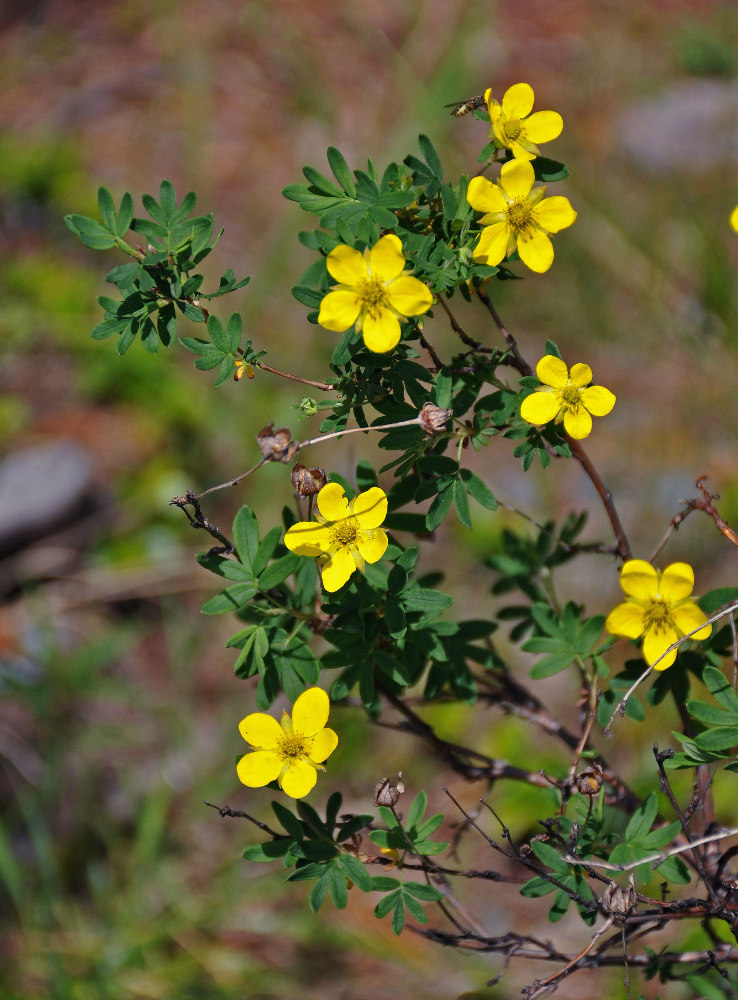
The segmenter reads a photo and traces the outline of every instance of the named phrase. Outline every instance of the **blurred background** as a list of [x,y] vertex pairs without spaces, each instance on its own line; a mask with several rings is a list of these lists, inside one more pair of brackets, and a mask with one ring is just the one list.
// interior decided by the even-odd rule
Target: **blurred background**
[[[265,373],[218,389],[179,347],[153,358],[136,345],[121,359],[110,342],[90,341],[106,271],[123,259],[86,250],[62,224],[66,212],[95,215],[98,185],[139,198],[169,177],[181,196],[192,188],[226,234],[206,265],[207,289],[228,266],[253,283],[223,302],[222,317],[238,308],[256,347],[269,349],[268,362],[322,380],[336,337],[304,322],[305,309],[288,292],[313,258],[295,237],[315,222],[279,193],[308,163],[324,171],[326,145],[337,145],[353,168],[402,159],[427,132],[441,154],[448,179],[472,171],[487,130],[470,116],[456,120],[443,105],[525,80],[534,86],[537,108],[561,111],[565,132],[545,151],[569,164],[572,176],[553,193],[568,195],[580,217],[557,241],[551,272],[492,288],[499,311],[533,364],[551,337],[569,364],[586,360],[619,401],[586,446],[615,494],[636,554],[648,558],[700,474],[709,474],[723,517],[738,520],[736,354],[738,238],[727,219],[738,198],[738,7],[733,1],[433,0],[320,2],[5,0],[0,12],[0,596],[0,994],[3,998],[152,998],[326,998],[512,996],[543,969],[515,968],[495,990],[484,989],[501,962],[440,949],[407,932],[398,940],[372,915],[373,899],[353,892],[347,912],[308,913],[306,889],[239,857],[257,831],[240,820],[219,818],[204,799],[269,818],[270,792],[248,792],[235,778],[239,720],[253,708],[253,688],[233,676],[234,653],[222,647],[233,623],[200,616],[199,607],[218,586],[193,560],[208,544],[167,501],[189,488],[199,491],[244,471],[258,456],[253,435],[271,420],[302,438],[317,433],[318,421],[297,421],[302,388]],[[353,812],[371,808],[375,780],[403,769],[410,792],[426,786],[434,808],[450,812],[439,786],[455,780],[406,736],[366,727],[356,714],[337,708],[332,721],[343,742],[310,800],[318,809],[336,786]],[[524,474],[499,440],[469,461],[499,497],[540,518],[592,506],[590,537],[609,539],[591,487],[572,462]],[[461,617],[489,613],[490,572],[479,559],[498,548],[501,528],[523,523],[475,508],[475,538],[450,517],[423,559],[428,569],[444,565]],[[697,592],[736,582],[736,554],[704,515],[694,514],[670,543],[663,559],[687,558],[696,568]],[[205,513],[225,530],[244,501],[272,525],[292,494],[285,466],[268,466],[238,489],[209,496]],[[474,883],[457,891],[490,933],[532,927],[549,938],[544,905]],[[619,598],[613,567],[595,560],[563,577],[562,592],[603,613]],[[524,729],[485,710],[471,724],[479,749],[515,759]],[[351,477],[358,457],[378,458],[372,442],[352,438],[311,451],[306,460]],[[525,787],[496,790],[495,804],[513,827],[531,799]],[[448,706],[429,715],[449,737],[470,729],[466,710]],[[495,342],[486,317],[460,302],[457,313],[470,333]],[[459,860],[466,866],[495,867],[483,844],[468,842]],[[426,328],[443,354],[454,345],[441,312]],[[628,753],[634,771],[650,757],[651,728],[641,751],[633,724]],[[555,746],[542,742],[525,767],[556,760]],[[584,947],[586,931],[577,920],[563,925],[573,947]],[[585,978],[567,980],[569,997],[590,996]],[[471,806],[484,789],[454,786]]]

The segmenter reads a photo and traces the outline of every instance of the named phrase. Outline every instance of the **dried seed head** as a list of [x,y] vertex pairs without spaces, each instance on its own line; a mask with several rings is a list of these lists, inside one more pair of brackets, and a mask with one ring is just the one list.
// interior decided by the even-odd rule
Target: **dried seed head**
[[419,423],[427,435],[432,436],[443,432],[446,428],[445,426],[452,413],[451,409],[445,409],[428,402],[421,409],[419,415]]
[[579,793],[585,795],[592,796],[597,794],[600,790],[604,781],[604,776],[601,767],[595,763],[592,766],[579,773],[576,777],[576,786]]
[[278,461],[284,463],[291,461],[298,449],[298,442],[291,441],[291,434],[289,428],[279,428],[275,430],[272,422],[259,432],[256,439],[263,458],[270,461]]
[[628,887],[623,887],[611,881],[601,896],[601,904],[606,911],[617,916],[625,916],[634,910],[637,902],[633,877],[631,873]]
[[375,786],[375,805],[380,806],[380,805],[390,807],[395,805],[399,799],[401,794],[406,790],[402,778],[402,772],[398,772],[398,778],[397,782],[394,786],[388,778],[384,778],[377,782]]
[[299,496],[311,496],[317,494],[326,484],[328,479],[326,471],[321,467],[308,469],[305,465],[298,463],[293,468],[291,475],[291,479],[295,493]]

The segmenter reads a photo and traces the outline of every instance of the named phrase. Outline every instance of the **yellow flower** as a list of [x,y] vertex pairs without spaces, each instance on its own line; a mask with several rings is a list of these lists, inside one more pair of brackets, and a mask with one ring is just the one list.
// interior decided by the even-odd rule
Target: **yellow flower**
[[234,365],[235,369],[233,377],[235,381],[240,381],[245,373],[249,379],[253,379],[255,376],[254,368],[249,364],[244,362],[243,359],[237,358],[234,361]]
[[482,176],[473,178],[469,184],[467,199],[474,209],[485,213],[480,222],[485,226],[473,253],[475,260],[494,267],[517,248],[521,260],[534,272],[542,273],[548,270],[554,259],[553,247],[548,234],[555,233],[573,224],[577,216],[567,198],[560,196],[545,198],[546,187],[542,187],[532,190],[535,178],[533,166],[527,161],[515,159],[502,165],[499,181],[495,185]]
[[731,227],[738,233],[738,205],[733,210],[730,216],[729,221]]
[[380,527],[387,514],[387,496],[381,488],[373,487],[360,494],[351,501],[347,501],[343,487],[334,482],[323,487],[317,495],[317,521],[298,522],[287,531],[284,541],[287,548],[299,555],[321,558],[323,586],[328,592],[334,592],[344,585],[356,569],[363,570],[365,562],[374,563],[382,557],[388,545],[387,535]]
[[392,350],[401,339],[400,323],[408,317],[422,314],[432,306],[432,293],[420,280],[403,273],[405,265],[402,243],[397,236],[390,234],[382,237],[373,248],[364,250],[363,254],[344,244],[337,246],[327,256],[327,268],[330,275],[338,282],[322,300],[318,319],[319,325],[336,332],[343,332],[353,325],[362,332],[365,345],[374,352],[383,353]]
[[534,101],[534,91],[527,83],[519,83],[509,88],[504,95],[501,104],[491,98],[491,90],[487,90],[485,94],[492,126],[490,137],[495,137],[499,145],[512,151],[514,158],[522,160],[531,160],[540,153],[537,143],[553,140],[561,133],[563,126],[563,119],[558,113],[550,111],[542,111],[531,114]]
[[604,416],[612,410],[616,400],[615,395],[605,387],[590,385],[592,378],[591,368],[585,364],[575,364],[569,372],[565,363],[558,357],[546,355],[537,364],[536,373],[543,385],[523,400],[520,410],[521,417],[529,423],[540,425],[554,420],[558,423],[563,422],[565,431],[573,438],[580,439],[589,435],[592,428],[592,416]]
[[695,629],[700,629],[689,638],[701,640],[709,637],[713,629],[691,595],[695,583],[692,567],[682,562],[673,563],[660,572],[643,560],[634,559],[625,563],[621,572],[620,582],[627,600],[615,608],[606,619],[605,626],[610,633],[634,639],[644,636],[642,651],[648,665],[654,665],[656,670],[663,670],[672,665],[676,657],[676,649],[659,659],[668,647]]
[[271,716],[264,713],[251,713],[238,724],[241,735],[255,750],[243,756],[237,765],[238,778],[247,787],[261,787],[276,779],[285,793],[293,798],[302,798],[310,792],[317,780],[317,770],[325,770],[322,764],[338,745],[338,735],[326,726],[330,705],[328,696],[321,688],[313,687],[302,693],[294,703],[292,717],[284,710],[280,724]]

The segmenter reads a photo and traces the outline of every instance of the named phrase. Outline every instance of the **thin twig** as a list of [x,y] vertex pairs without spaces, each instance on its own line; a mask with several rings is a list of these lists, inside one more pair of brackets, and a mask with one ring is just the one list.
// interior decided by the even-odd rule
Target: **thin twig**
[[300,383],[305,384],[324,391],[336,391],[336,387],[327,383],[319,381],[307,379],[281,370],[268,365],[260,361],[255,361],[253,364],[263,370]]

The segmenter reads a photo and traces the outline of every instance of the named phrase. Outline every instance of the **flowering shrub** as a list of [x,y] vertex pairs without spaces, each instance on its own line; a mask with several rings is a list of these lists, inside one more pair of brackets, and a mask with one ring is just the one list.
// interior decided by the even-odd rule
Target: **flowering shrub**
[[[687,979],[697,995],[720,995],[728,964],[738,962],[733,796],[717,799],[738,769],[738,697],[736,689],[738,587],[710,591],[682,561],[657,569],[657,556],[689,513],[704,511],[730,547],[738,543],[701,480],[650,559],[634,558],[615,500],[580,442],[592,433],[607,435],[615,397],[581,361],[569,369],[550,340],[534,371],[494,305],[497,283],[528,269],[533,282],[554,263],[553,239],[578,218],[567,198],[547,191],[569,174],[565,165],[540,156],[538,144],[558,137],[563,121],[556,112],[533,112],[534,91],[522,82],[496,100],[490,92],[459,105],[490,129],[475,174],[448,181],[431,140],[420,135],[420,151],[384,168],[351,169],[336,147],[327,149],[332,178],[305,166],[306,184],[290,184],[283,193],[319,222],[300,239],[316,256],[291,292],[308,310],[307,321],[339,334],[324,380],[266,364],[266,346],[245,338],[238,312],[223,321],[212,311],[216,300],[248,284],[228,269],[209,291],[196,269],[217,245],[212,216],[193,216],[194,193],[179,204],[169,181],[143,202],[149,218],[136,217],[129,193],[116,205],[106,188],[98,192],[100,220],[70,215],[66,224],[90,249],[117,249],[129,258],[106,275],[118,295],[100,297],[105,316],[91,333],[98,340],[115,337],[121,355],[138,339],[151,354],[179,339],[200,371],[216,370],[216,385],[278,376],[310,388],[294,405],[306,419],[323,415],[317,432],[302,441],[270,422],[256,437],[260,459],[222,488],[244,483],[267,463],[289,465],[294,504],[263,532],[247,503],[224,534],[202,510],[203,493],[191,491],[170,501],[216,543],[197,560],[221,582],[202,612],[235,616],[235,670],[256,709],[240,721],[240,733],[251,748],[236,764],[238,779],[252,790],[270,787],[279,830],[241,810],[253,836],[243,855],[251,862],[282,862],[292,882],[312,882],[308,904],[316,912],[328,897],[343,909],[350,892],[380,894],[374,912],[399,934],[409,918],[430,942],[499,957],[502,972],[516,955],[549,965],[524,993],[529,1000],[549,993],[574,972],[623,965],[627,996],[636,969],[665,981]],[[421,547],[430,566],[437,529],[452,512],[464,527],[474,531],[474,505],[495,512],[495,461],[465,461],[493,442],[500,449],[510,446],[526,472],[534,462],[575,461],[590,480],[613,534],[608,543],[585,538],[586,511],[540,525],[521,511],[521,529],[478,546],[500,600],[481,619],[465,617],[441,586],[443,573],[416,569]],[[380,776],[358,813],[343,813],[339,774],[326,762],[340,741],[343,714],[327,729],[330,701],[347,711],[364,709],[372,723],[396,720],[457,777],[482,794],[486,810],[469,813],[448,788],[446,814],[427,815],[427,790],[402,799],[413,780],[411,759],[397,759],[398,780]],[[571,951],[530,927],[490,928],[456,899],[451,883],[473,877],[484,885],[484,914],[492,891],[552,898],[548,919],[555,924],[573,904],[582,941]],[[454,741],[436,731],[424,708],[448,703],[493,705],[530,728],[511,760],[488,756],[472,726]],[[361,461],[351,482],[295,460],[299,453],[354,434],[376,434],[388,461],[378,470]],[[595,556],[613,595],[606,608],[559,600],[553,582],[558,566]],[[603,754],[602,731],[624,740],[646,719],[654,742],[652,767],[633,766],[631,752]],[[497,799],[502,781],[528,785],[522,842],[515,841]],[[457,299],[476,303],[491,323],[498,343],[480,343],[461,325]],[[469,870],[459,859],[472,837],[479,837],[502,869]],[[577,710],[574,726],[558,719],[539,680],[556,675],[558,692]],[[530,754],[541,731],[559,746],[543,772]],[[657,706],[672,698],[682,726],[672,735]],[[440,860],[450,844],[433,836],[446,819],[456,825],[452,856]],[[320,770],[325,772],[316,794],[328,795],[322,815],[308,802]],[[490,636],[510,625],[509,649],[504,658]],[[278,720],[268,711],[284,695],[295,705]],[[269,792],[252,791],[249,808],[262,814]],[[437,347],[447,326],[455,339],[451,352]],[[668,951],[653,934],[666,926],[671,930]],[[202,335],[178,336],[182,319]],[[617,573],[626,600],[616,604]]]

